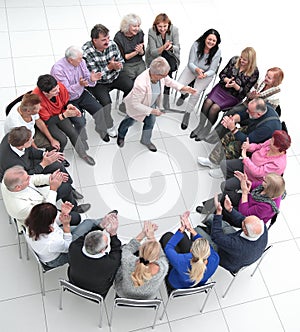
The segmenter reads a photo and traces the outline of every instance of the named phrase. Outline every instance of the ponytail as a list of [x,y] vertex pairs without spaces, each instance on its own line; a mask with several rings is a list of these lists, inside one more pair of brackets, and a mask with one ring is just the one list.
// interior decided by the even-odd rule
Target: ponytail
[[202,279],[206,269],[206,265],[205,262],[209,256],[210,254],[210,248],[209,243],[206,239],[200,238],[193,242],[191,249],[191,252],[193,256],[191,260],[190,259],[191,269],[189,270],[189,274],[190,278],[194,283],[192,287],[197,285]]

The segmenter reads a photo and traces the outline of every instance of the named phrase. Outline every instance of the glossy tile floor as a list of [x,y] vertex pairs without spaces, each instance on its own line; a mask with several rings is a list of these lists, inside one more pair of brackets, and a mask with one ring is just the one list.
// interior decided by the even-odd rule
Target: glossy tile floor
[[[229,274],[220,267],[213,278],[217,283],[203,314],[199,314],[202,298],[198,297],[174,301],[167,311],[167,315],[156,326],[155,331],[192,331],[229,332],[252,331],[293,332],[300,331],[299,315],[300,297],[300,229],[298,205],[300,201],[299,174],[300,170],[299,113],[295,106],[299,85],[295,71],[299,71],[294,55],[295,31],[299,31],[297,10],[283,1],[252,1],[248,4],[235,0],[182,0],[168,1],[148,0],[0,0],[0,42],[1,46],[0,63],[0,133],[2,138],[5,106],[18,95],[32,89],[35,85],[38,75],[48,73],[53,63],[62,56],[65,49],[72,44],[81,45],[88,40],[91,28],[98,22],[110,27],[112,38],[116,32],[122,16],[132,11],[141,16],[143,29],[146,34],[156,15],[161,12],[166,12],[180,31],[182,70],[187,62],[189,49],[193,41],[209,28],[214,27],[221,33],[222,45],[223,67],[232,55],[238,55],[245,46],[252,46],[256,49],[261,77],[269,67],[281,66],[285,73],[281,99],[282,117],[287,123],[293,142],[292,148],[288,152],[288,165],[285,174],[288,196],[283,202],[279,220],[270,231],[269,240],[274,246],[262,263],[254,277],[250,277],[253,267],[244,270],[224,300],[221,296],[230,280]],[[119,209],[120,221],[119,235],[124,242],[138,233],[144,220],[154,220],[159,224],[158,237],[166,231],[178,228],[179,214],[188,209],[194,212],[197,204],[219,190],[219,180],[212,179],[208,174],[208,170],[197,165],[196,156],[206,156],[211,146],[201,142],[197,143],[189,139],[189,132],[197,123],[196,115],[192,115],[189,131],[180,130],[180,116],[168,114],[157,119],[153,139],[159,150],[155,155],[139,144],[140,125],[136,124],[129,132],[124,149],[120,150],[114,140],[104,145],[94,130],[92,121],[88,117],[88,127],[90,151],[97,163],[95,167],[90,167],[77,158],[70,146],[66,152],[67,158],[72,164],[70,171],[77,186],[92,205],[88,217],[98,217],[115,208]],[[46,274],[46,297],[41,295],[37,268],[33,258],[19,260],[17,242],[13,226],[9,222],[1,199],[0,246],[1,271],[0,278],[0,331],[50,331],[97,331],[97,306],[66,293],[63,312],[58,309],[58,277],[66,277],[66,266]],[[123,309],[116,313],[113,328],[109,328],[105,317],[102,331],[149,331],[153,312]],[[110,312],[113,296],[112,291],[107,298],[107,305]],[[199,215],[192,213],[192,220],[195,225],[200,221]],[[115,110],[113,115],[117,124],[121,119]]]

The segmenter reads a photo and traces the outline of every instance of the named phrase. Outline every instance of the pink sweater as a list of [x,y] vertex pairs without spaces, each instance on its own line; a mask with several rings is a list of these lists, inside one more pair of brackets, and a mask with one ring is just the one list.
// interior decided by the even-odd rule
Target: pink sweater
[[282,175],[285,171],[287,160],[286,154],[275,156],[269,156],[267,155],[270,149],[270,145],[271,139],[270,139],[265,142],[259,144],[251,143],[248,151],[253,153],[252,154],[251,158],[247,157],[243,159],[244,171],[247,175],[250,181],[262,181],[264,176],[272,172]]

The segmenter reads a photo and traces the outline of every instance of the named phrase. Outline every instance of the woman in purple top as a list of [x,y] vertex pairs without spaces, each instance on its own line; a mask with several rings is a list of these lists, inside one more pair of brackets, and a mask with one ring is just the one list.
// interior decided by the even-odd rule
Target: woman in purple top
[[[245,216],[254,215],[258,217],[266,223],[276,214],[279,213],[280,202],[285,192],[285,182],[282,176],[275,173],[269,173],[264,177],[262,182],[257,181],[253,182],[249,181],[247,175],[238,171],[234,174],[240,181],[241,189],[242,193],[230,197],[233,207],[238,206],[238,211]],[[225,211],[225,220],[227,215]]]
[[[188,219],[190,213],[187,210],[181,217],[181,226],[175,234],[168,232],[161,237],[160,242],[169,261],[170,267],[166,282],[169,293],[174,289],[187,288],[204,285],[217,269],[219,262],[219,256],[209,244],[209,242],[198,234],[191,225]],[[191,241],[188,237],[185,231],[186,229],[191,235]]]

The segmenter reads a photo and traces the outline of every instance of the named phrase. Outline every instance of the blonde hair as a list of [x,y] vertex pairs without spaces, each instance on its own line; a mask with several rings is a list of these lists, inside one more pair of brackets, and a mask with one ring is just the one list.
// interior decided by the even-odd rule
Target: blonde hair
[[257,67],[256,60],[256,51],[251,47],[246,47],[243,51],[242,49],[241,55],[236,63],[235,67],[238,69],[240,68],[240,63],[241,57],[244,57],[248,62],[247,67],[245,71],[245,75],[250,76],[252,75]]
[[151,272],[149,266],[150,263],[154,262],[158,259],[160,251],[161,250],[160,243],[154,240],[152,241],[148,241],[142,244],[140,248],[139,249],[139,259],[137,262],[135,269],[132,274],[131,277],[133,281],[135,287],[138,287],[143,285],[146,281],[151,279],[152,277]]
[[202,279],[205,272],[206,268],[205,260],[210,256],[210,246],[208,240],[203,238],[198,238],[198,239],[194,241],[191,248],[191,252],[193,256],[191,260],[190,259],[191,266],[191,270],[190,268],[189,273],[190,279],[195,282],[192,286],[192,287],[198,284]]
[[131,13],[132,14],[128,14],[125,16],[123,18],[120,25],[120,31],[124,33],[126,33],[128,32],[131,25],[133,26],[137,25],[141,25],[141,19],[138,15]]
[[270,173],[265,176],[266,186],[264,190],[266,196],[267,196],[270,198],[276,198],[282,196],[285,190],[285,182],[282,176],[278,174],[274,173]]

